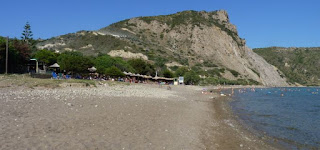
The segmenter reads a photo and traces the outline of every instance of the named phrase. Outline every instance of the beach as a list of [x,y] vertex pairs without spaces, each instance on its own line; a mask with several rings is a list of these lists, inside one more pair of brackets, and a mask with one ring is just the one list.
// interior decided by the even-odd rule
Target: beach
[[0,85],[0,111],[0,149],[260,149],[270,150],[279,148],[255,136],[243,128],[237,121],[229,107],[227,97],[221,97],[216,93],[201,94],[203,87],[197,86],[171,86],[171,91],[164,86],[150,84],[118,84],[102,83],[95,86],[87,86],[80,84],[65,83],[58,87],[29,87],[10,84],[1,80]]

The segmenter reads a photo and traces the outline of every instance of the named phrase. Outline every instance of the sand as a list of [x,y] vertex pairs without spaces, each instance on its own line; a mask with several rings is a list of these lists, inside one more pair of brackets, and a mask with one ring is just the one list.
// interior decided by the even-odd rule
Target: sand
[[122,149],[226,149],[278,149],[274,146],[269,144],[248,132],[239,125],[229,109],[227,99],[221,98],[216,94],[201,94],[202,87],[190,86],[172,86],[172,90],[168,90],[165,86],[137,84],[126,85],[122,84],[116,85],[103,84],[96,87],[88,87],[66,86],[58,88],[48,88],[42,87],[32,88],[21,86],[0,86],[0,138],[0,149]]

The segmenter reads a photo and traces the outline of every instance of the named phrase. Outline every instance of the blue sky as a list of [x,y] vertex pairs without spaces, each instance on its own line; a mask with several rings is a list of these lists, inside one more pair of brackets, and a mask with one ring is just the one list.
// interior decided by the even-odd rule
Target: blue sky
[[227,10],[231,23],[236,24],[240,37],[247,39],[247,45],[252,48],[274,46],[297,47],[311,47],[320,46],[320,0],[314,0],[238,0],[160,0],[156,1],[150,0],[90,0],[54,0],[50,1],[42,0],[2,0],[1,5],[0,36],[20,37],[23,27],[28,20],[30,22],[35,38],[42,38],[44,39],[81,30],[96,30],[118,21],[134,17],[143,16],[149,16],[170,14],[185,10],[199,10],[212,11],[222,9]]

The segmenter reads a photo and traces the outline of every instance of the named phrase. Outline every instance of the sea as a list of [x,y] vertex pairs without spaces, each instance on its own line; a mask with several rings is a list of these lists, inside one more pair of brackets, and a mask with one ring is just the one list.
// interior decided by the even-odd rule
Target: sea
[[271,138],[270,142],[275,142],[283,146],[288,149],[320,149],[320,87],[311,88],[307,87],[308,88],[259,88],[235,89],[230,105],[234,113],[242,124],[254,133],[261,137],[266,136]]

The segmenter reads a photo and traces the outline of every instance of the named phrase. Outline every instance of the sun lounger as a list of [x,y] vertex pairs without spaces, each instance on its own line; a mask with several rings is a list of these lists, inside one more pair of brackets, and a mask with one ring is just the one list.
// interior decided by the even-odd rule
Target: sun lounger
[[54,72],[52,72],[52,78],[54,79],[58,79],[57,74]]

